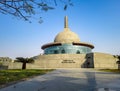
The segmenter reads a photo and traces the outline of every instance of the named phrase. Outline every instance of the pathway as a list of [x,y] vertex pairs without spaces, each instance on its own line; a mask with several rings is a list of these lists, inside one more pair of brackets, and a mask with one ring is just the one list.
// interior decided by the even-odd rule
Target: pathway
[[106,72],[102,72],[91,69],[58,69],[54,71],[44,75],[36,77],[35,78],[12,85],[5,88],[0,89],[0,91],[120,91],[120,74],[115,74]]

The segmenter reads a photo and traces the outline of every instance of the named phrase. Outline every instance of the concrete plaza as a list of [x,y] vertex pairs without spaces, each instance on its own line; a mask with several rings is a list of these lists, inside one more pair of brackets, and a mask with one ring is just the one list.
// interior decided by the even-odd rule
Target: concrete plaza
[[120,74],[116,74],[107,72],[102,72],[92,69],[58,69],[54,71],[44,75],[35,77],[35,78],[30,79],[26,81],[20,82],[10,86],[3,88],[0,89],[0,91],[120,91]]

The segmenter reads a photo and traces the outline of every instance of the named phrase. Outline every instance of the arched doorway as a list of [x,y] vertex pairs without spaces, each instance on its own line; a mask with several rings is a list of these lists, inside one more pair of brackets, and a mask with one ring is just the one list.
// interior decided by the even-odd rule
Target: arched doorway
[[64,49],[60,51],[62,52],[60,53],[63,53],[64,55],[65,51]]
[[80,52],[81,51],[77,50],[76,54],[80,54]]

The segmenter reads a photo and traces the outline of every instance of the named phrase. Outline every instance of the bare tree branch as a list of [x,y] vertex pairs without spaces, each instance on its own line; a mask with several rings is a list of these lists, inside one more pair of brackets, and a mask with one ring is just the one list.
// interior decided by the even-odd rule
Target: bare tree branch
[[72,5],[71,0],[55,0],[51,1],[47,0],[0,0],[0,13],[5,14],[9,14],[14,16],[17,17],[21,18],[25,20],[29,21],[29,18],[31,18],[26,16],[32,16],[38,13],[35,12],[39,12],[39,15],[41,15],[40,11],[46,11],[55,9],[55,8],[60,1],[62,3],[64,7],[63,9],[66,10],[68,6],[68,5]]

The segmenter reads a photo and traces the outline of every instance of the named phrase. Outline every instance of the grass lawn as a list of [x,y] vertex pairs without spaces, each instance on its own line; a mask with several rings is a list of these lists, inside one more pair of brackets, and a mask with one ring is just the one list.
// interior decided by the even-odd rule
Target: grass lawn
[[7,84],[11,82],[13,82],[20,81],[20,80],[35,76],[40,75],[42,75],[51,71],[53,71],[53,69],[49,69],[37,70],[31,69],[27,70],[29,69],[24,70],[20,70],[16,69],[17,70],[0,70],[0,87],[5,84]]
[[119,70],[117,69],[100,69],[100,71],[110,72],[119,73],[120,73],[120,68]]

